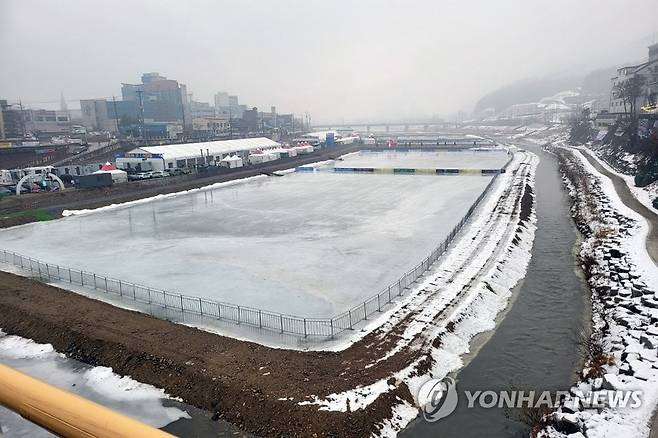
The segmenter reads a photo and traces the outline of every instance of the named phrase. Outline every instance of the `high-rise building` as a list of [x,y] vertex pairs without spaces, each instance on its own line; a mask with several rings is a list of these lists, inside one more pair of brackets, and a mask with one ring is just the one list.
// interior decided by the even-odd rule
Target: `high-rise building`
[[166,80],[166,77],[161,76],[158,72],[152,72],[148,73],[143,73],[141,79],[142,79],[142,83],[145,84],[153,82],[162,80]]
[[175,80],[168,79],[156,72],[142,74],[142,84],[122,84],[122,100],[136,102],[140,113],[143,117],[144,122],[178,122],[191,127],[191,118],[187,90],[185,84],[180,84]]

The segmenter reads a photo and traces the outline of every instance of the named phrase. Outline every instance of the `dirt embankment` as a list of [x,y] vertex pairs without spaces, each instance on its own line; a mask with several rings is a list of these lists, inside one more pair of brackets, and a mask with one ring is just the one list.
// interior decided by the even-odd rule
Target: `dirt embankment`
[[121,203],[143,198],[201,187],[211,184],[249,177],[287,169],[306,164],[335,158],[343,154],[353,152],[361,148],[358,144],[319,150],[310,154],[242,168],[227,170],[213,174],[201,174],[156,179],[115,185],[107,188],[95,189],[70,189],[60,192],[33,194],[0,198],[0,229],[44,219],[61,217],[62,211],[68,209],[91,209],[114,203]]
[[[303,352],[269,348],[253,343],[240,341],[122,309],[29,279],[0,271],[0,326],[5,332],[52,344],[56,350],[87,363],[112,367],[116,372],[165,389],[169,393],[181,397],[188,403],[213,412],[242,429],[262,436],[365,436],[374,431],[375,424],[390,416],[391,406],[397,404],[396,397],[414,402],[405,384],[380,397],[365,409],[349,413],[318,411],[317,406],[301,406],[297,403],[310,393],[320,397],[377,381],[400,369],[418,357],[418,352],[402,351],[372,367],[364,368],[381,355],[396,338],[394,332],[382,340],[374,333],[342,352]],[[290,397],[294,400],[278,400]]]

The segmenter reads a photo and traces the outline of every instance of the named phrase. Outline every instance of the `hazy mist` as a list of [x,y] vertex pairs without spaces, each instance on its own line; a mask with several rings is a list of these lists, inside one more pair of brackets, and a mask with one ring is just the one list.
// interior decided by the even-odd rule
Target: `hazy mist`
[[186,84],[196,100],[211,101],[215,91],[228,91],[239,96],[241,103],[268,109],[274,104],[280,112],[311,112],[314,121],[349,120],[440,115],[445,117],[459,110],[470,111],[478,98],[496,88],[522,78],[582,72],[644,58],[651,35],[656,33],[657,0],[613,1],[604,0],[404,1],[121,1],[99,2],[82,1],[0,0],[0,98],[20,99],[33,106],[57,106],[61,91],[70,102],[82,98],[120,96],[120,82],[138,82],[142,72],[155,71]]

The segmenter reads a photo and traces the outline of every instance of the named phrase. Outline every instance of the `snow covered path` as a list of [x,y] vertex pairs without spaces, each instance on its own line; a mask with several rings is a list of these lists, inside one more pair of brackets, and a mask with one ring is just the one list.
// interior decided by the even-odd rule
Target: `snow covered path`
[[658,266],[658,215],[655,210],[651,206],[651,202],[646,192],[641,189],[634,186],[632,177],[618,173],[589,150],[585,149],[580,149],[583,155],[596,170],[599,173],[610,179],[618,196],[623,204],[641,216],[648,222],[649,228],[646,240],[646,247],[648,252],[654,263]]

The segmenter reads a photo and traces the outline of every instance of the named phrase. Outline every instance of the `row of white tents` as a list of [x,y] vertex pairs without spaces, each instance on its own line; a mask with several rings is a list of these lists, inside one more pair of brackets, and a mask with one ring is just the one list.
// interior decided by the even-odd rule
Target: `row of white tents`
[[258,164],[285,158],[294,157],[298,155],[310,153],[314,151],[313,146],[306,144],[299,144],[301,145],[291,146],[283,145],[278,148],[263,150],[259,150],[252,153],[248,156],[248,159],[251,164]]
[[247,164],[256,164],[312,152],[314,149],[312,145],[306,144],[289,145],[279,143],[267,138],[257,138],[241,139],[171,145],[151,146],[145,146],[130,151],[123,157],[117,158],[116,163],[118,168],[124,170],[138,169],[142,171],[171,169],[201,165],[217,165],[229,168],[240,167]]

